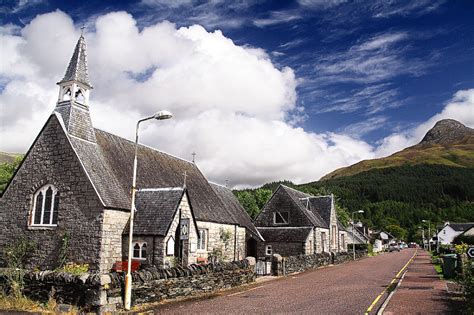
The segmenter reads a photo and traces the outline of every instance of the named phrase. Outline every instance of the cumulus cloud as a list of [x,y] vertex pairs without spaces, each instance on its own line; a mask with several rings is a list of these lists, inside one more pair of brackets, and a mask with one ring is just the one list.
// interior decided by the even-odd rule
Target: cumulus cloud
[[[178,28],[173,24],[165,21],[139,29],[134,18],[125,12],[115,12],[96,17],[94,31],[86,34],[90,76],[94,89],[91,95],[91,109],[93,122],[96,127],[129,138],[133,137],[136,120],[161,109],[171,110],[175,115],[172,120],[144,124],[140,134],[143,143],[189,160],[193,151],[197,153],[197,163],[210,180],[221,182],[228,180],[232,186],[258,185],[271,180],[289,179],[299,183],[314,180],[336,168],[375,156],[393,148],[383,142],[378,150],[367,143],[344,133],[314,133],[297,126],[305,116],[304,109],[295,105],[297,80],[292,69],[274,65],[265,51],[256,47],[239,46],[219,31],[209,32],[199,25]],[[80,33],[69,16],[61,11],[38,16],[20,30],[5,26],[1,30],[2,57],[0,61],[0,109],[0,151],[25,152],[55,106],[58,91],[54,83],[61,79]],[[445,110],[447,115],[453,115],[469,96],[459,92]]]
[[399,133],[395,133],[381,140],[377,149],[376,150],[376,156],[386,156],[412,145],[416,144],[421,141],[425,134],[429,130],[435,125],[437,121],[444,119],[454,119],[459,121],[470,128],[474,128],[474,89],[469,89],[467,90],[461,90],[455,93],[451,100],[447,103],[441,112],[431,117],[431,118],[415,127]]

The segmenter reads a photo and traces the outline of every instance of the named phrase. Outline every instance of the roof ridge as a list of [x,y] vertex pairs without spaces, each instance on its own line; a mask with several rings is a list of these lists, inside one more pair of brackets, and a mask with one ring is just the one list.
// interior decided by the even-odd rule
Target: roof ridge
[[148,188],[138,189],[138,192],[145,192],[162,191],[180,191],[185,189],[182,187],[164,187],[162,188]]
[[[175,155],[156,148],[154,147],[139,143],[138,142],[138,146],[141,147],[147,148],[160,153],[165,154],[172,157],[183,161],[193,165],[197,165],[191,161],[185,159]],[[120,138],[133,144],[135,143],[135,142],[131,140],[101,129],[97,128],[94,127],[94,130],[108,134],[112,136]]]

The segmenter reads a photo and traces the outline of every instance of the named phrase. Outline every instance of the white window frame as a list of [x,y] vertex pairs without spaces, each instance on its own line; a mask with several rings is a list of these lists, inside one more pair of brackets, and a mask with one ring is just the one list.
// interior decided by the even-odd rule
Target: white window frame
[[[166,255],[169,256],[174,256],[175,254],[175,241],[173,237],[171,235],[166,242]],[[172,242],[172,246],[170,246],[170,241]]]
[[[59,191],[53,184],[48,184],[43,186],[34,193],[33,198],[33,207],[31,212],[30,223],[29,225],[33,227],[55,227],[59,224],[53,222],[55,200],[57,196],[59,199]],[[50,218],[49,222],[45,223],[44,220],[44,214],[46,199],[46,193],[49,188],[53,189],[52,190],[51,205],[50,214]],[[40,223],[35,223],[36,210],[37,206],[37,198],[40,193],[43,194],[41,210]]]
[[[143,241],[136,241],[138,242],[133,242],[132,255],[132,259],[142,260],[146,260],[146,254],[144,258],[143,256],[143,247],[144,245],[146,249],[144,250],[147,250],[147,243]],[[137,258],[135,255],[135,247],[138,243],[139,247],[139,255]]]
[[272,255],[272,245],[266,245],[265,250],[265,255],[269,256]]
[[[198,229],[197,249],[198,250],[203,251],[207,251],[208,247],[208,230],[206,229]],[[204,234],[204,237],[201,236]]]
[[[275,211],[273,214],[273,223],[277,225],[288,225],[289,223],[290,214],[289,211],[285,211],[281,212],[279,211]],[[277,223],[276,221],[277,215],[280,215],[281,219],[285,222],[281,223]],[[288,220],[285,220],[281,214],[283,213],[287,213],[288,215]]]

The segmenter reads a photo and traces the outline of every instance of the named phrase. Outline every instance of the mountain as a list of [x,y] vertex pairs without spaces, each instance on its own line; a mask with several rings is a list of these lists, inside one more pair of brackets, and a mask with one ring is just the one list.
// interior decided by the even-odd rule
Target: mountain
[[350,176],[373,169],[394,167],[405,165],[432,164],[443,165],[455,167],[467,168],[474,167],[474,130],[455,120],[449,119],[445,119],[437,122],[433,128],[428,131],[420,143],[393,154],[388,157],[370,160],[365,160],[350,166],[338,169],[322,177],[321,180],[335,179],[339,177]]
[[20,156],[20,154],[15,153],[11,153],[1,152],[0,150],[0,163],[11,163],[15,161],[16,157]]

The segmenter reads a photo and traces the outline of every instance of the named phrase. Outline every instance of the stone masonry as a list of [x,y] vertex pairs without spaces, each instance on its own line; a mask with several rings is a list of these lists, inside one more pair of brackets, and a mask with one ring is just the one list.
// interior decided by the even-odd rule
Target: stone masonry
[[[53,114],[44,126],[43,130],[35,141],[13,180],[7,188],[0,201],[0,257],[4,257],[2,252],[6,245],[13,244],[22,236],[37,244],[37,249],[30,253],[28,266],[33,268],[48,269],[56,268],[58,264],[58,259],[64,236],[68,234],[67,261],[78,263],[87,263],[93,271],[99,269],[102,231],[101,226],[103,219],[103,207],[63,129],[57,116]],[[29,226],[29,222],[33,203],[33,196],[36,191],[46,184],[53,184],[59,190],[59,202],[58,223],[56,227],[37,227]]]

